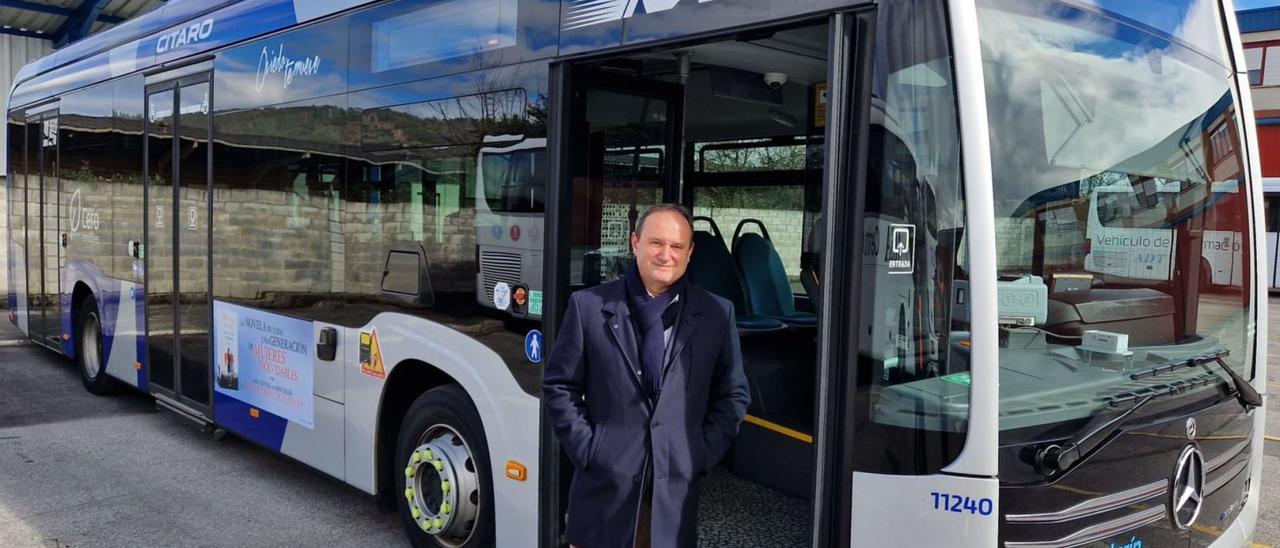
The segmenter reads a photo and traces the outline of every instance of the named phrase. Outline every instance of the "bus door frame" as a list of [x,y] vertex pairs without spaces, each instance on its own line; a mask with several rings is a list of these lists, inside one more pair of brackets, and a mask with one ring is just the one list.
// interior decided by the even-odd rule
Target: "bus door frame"
[[876,10],[872,8],[832,14],[829,21],[828,89],[823,186],[822,222],[813,229],[824,230],[822,278],[836,283],[822,283],[819,317],[818,401],[816,422],[813,533],[813,546],[850,546],[854,494],[851,488],[855,446],[853,421],[858,372],[858,337],[842,335],[860,332],[860,287],[868,153],[876,20]]
[[[60,108],[58,100],[25,110],[26,132],[35,131],[40,135],[42,145],[33,151],[29,146],[32,137],[27,133],[24,142],[24,155],[26,184],[23,208],[32,198],[31,186],[34,179],[38,192],[34,195],[39,204],[39,213],[35,223],[35,240],[32,236],[30,210],[26,209],[26,265],[28,332],[30,340],[41,346],[61,351],[61,267],[65,259],[63,252],[60,211],[54,213],[56,220],[52,228],[57,264],[53,270],[54,293],[46,295],[49,282],[46,278],[48,271],[46,245],[51,244],[47,235],[51,228],[44,225],[50,215],[44,209],[51,204],[56,208],[61,208],[59,171],[60,145],[56,132],[60,126]],[[51,120],[55,123],[55,143],[45,147],[43,133],[46,123]],[[53,301],[39,306],[40,322],[35,322],[37,297],[52,297]],[[50,150],[54,153],[52,174],[46,172],[45,152]],[[50,183],[54,201],[48,200]],[[37,334],[37,324],[41,328]]]
[[[859,320],[858,294],[862,238],[844,235],[861,235],[865,194],[854,190],[865,188],[870,104],[870,85],[874,60],[875,8],[828,14],[828,100],[825,142],[829,152],[824,158],[822,221],[814,230],[824,230],[822,276],[840,283],[823,283],[820,302],[842,305],[818,307],[821,327],[817,387],[819,400],[817,408],[812,535],[813,546],[849,546],[852,499],[851,484],[853,450],[851,394],[856,385],[857,340],[839,334],[857,332]],[[571,225],[573,161],[580,145],[568,142],[586,105],[573,103],[573,92],[582,87],[583,70],[574,70],[573,63],[580,58],[570,58],[551,64],[549,95],[554,114],[548,118],[549,184],[544,248],[546,309],[543,318],[546,344],[552,345],[569,296],[569,250],[559,235]],[[544,417],[540,432],[540,546],[560,546],[565,506],[560,498],[563,464],[559,443]],[[678,201],[683,194],[684,154],[668,154],[668,185],[663,201]],[[753,27],[764,30],[823,20],[821,15],[775,21]],[[679,112],[678,140],[683,152],[683,112]],[[592,54],[591,59],[621,56],[628,52],[611,52],[605,55]],[[720,35],[729,40],[743,28]],[[713,37],[699,36],[696,43],[714,41]],[[658,47],[647,43],[645,49]],[[692,41],[686,38],[672,43]]]
[[[178,151],[181,145],[182,127],[180,120],[181,89],[204,83],[208,91],[206,166],[205,170],[207,198],[203,215],[206,220],[205,233],[206,296],[208,303],[206,314],[208,344],[207,367],[205,373],[208,386],[206,403],[200,403],[183,394],[181,336],[181,304],[177,298],[173,298],[174,338],[173,362],[165,365],[174,369],[172,390],[149,381],[149,390],[160,405],[200,423],[212,421],[214,403],[212,366],[214,362],[212,341],[213,301],[212,257],[214,244],[212,231],[213,195],[212,191],[214,92],[214,77],[212,63],[207,55],[179,68],[166,67],[161,71],[147,74],[143,96],[145,115],[143,142],[144,160],[144,210],[148,215],[148,221],[144,223],[143,253],[150,253],[150,236],[152,228],[149,216],[154,205],[150,203],[149,181],[150,157],[150,96],[156,93],[171,91],[173,95],[171,136],[173,150],[171,170],[172,204],[167,204],[171,219],[167,230],[171,231],[172,273],[175,293],[180,289],[183,231],[179,228],[180,198],[182,183]],[[151,359],[149,342],[145,345],[149,379],[156,362]],[[144,274],[144,294],[149,296],[150,272]],[[151,326],[149,317],[144,323],[149,337]]]
[[[575,93],[589,89],[664,100],[667,104],[667,131],[664,141],[668,149],[664,157],[663,202],[677,202],[681,196],[683,148],[684,87],[574,67],[574,60],[567,60],[550,65],[549,102],[555,110],[548,120],[548,190],[546,198],[546,221],[544,233],[544,286],[545,301],[543,327],[547,349],[551,347],[570,294],[569,245],[559,235],[571,226],[573,178],[585,158],[585,143],[568,143],[569,139],[578,135],[586,115],[584,100],[574,101]],[[560,517],[567,507],[561,499],[563,493],[562,472],[567,472],[568,463],[562,461],[559,443],[549,425],[543,419],[540,430],[539,517],[539,545],[558,547],[564,522]],[[615,52],[608,57],[624,55]]]

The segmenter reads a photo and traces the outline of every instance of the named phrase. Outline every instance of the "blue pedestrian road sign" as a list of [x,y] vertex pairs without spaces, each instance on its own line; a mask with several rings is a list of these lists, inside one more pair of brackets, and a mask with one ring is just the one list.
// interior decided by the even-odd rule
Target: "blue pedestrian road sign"
[[527,358],[534,363],[540,363],[542,359],[543,350],[543,338],[540,330],[530,330],[526,336],[524,346]]

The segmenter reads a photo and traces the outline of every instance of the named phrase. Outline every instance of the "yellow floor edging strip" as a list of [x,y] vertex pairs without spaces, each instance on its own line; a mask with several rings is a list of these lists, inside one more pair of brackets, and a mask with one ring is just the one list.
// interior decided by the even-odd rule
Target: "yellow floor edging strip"
[[795,439],[807,443],[812,444],[813,440],[812,436],[748,414],[745,417],[745,421],[755,425]]

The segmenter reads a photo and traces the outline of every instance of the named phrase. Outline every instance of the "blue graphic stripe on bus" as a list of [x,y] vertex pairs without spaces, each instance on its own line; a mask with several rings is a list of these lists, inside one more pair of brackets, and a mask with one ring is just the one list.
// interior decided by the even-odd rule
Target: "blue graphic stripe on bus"
[[65,290],[59,293],[60,313],[60,330],[57,334],[59,337],[59,343],[62,353],[69,357],[75,358],[74,346],[74,342],[70,336],[73,331],[72,326],[72,311],[71,294]]
[[[64,314],[67,318],[67,329],[63,332],[74,334],[75,311],[71,309],[71,299],[74,295],[74,289],[79,282],[85,284],[95,301],[99,316],[100,327],[103,340],[103,359],[108,360],[114,342],[115,328],[117,323],[120,281],[106,275],[99,266],[86,259],[69,259],[62,271],[63,287],[69,292],[64,295],[69,305],[64,307]],[[74,357],[74,341],[68,341],[72,354],[67,355]]]
[[294,8],[291,0],[248,0],[170,28],[138,43],[138,55],[141,59],[153,54],[152,65],[190,56],[197,52],[210,50],[294,24]]
[[137,387],[145,392],[148,388],[148,381],[149,361],[147,357],[145,314],[145,297],[142,293],[142,286],[134,286],[130,288],[132,302],[135,307],[135,319],[136,323],[135,334],[137,368]]
[[[286,430],[289,421],[284,418],[248,404],[219,392],[214,392],[214,419],[216,423],[237,434],[275,451],[281,451]],[[250,414],[256,409],[257,418]]]
[[985,516],[992,515],[994,508],[994,501],[989,498],[972,498],[967,496],[936,492],[931,492],[934,510],[945,511],[957,513],[967,513]]

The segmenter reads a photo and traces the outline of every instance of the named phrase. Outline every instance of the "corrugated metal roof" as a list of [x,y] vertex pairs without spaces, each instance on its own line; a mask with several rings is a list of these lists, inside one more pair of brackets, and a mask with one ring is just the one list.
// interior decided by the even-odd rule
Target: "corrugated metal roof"
[[[62,27],[82,8],[95,0],[0,0],[0,34],[6,34],[55,40],[61,37],[59,31],[67,31]],[[97,33],[115,26],[122,22],[164,5],[166,0],[109,0],[103,7],[95,21],[89,28],[89,34]]]
[[1240,32],[1244,33],[1268,31],[1280,29],[1280,6],[1240,11],[1236,13]]

